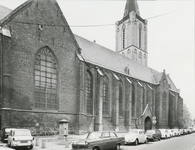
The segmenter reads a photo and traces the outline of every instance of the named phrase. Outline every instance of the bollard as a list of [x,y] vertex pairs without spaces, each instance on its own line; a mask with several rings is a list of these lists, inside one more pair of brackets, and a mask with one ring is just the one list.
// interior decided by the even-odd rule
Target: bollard
[[46,148],[46,140],[43,139],[42,141],[42,145],[41,148]]
[[39,146],[39,139],[37,137],[35,141],[36,146]]
[[68,139],[66,134],[65,136],[65,148],[69,148],[69,144]]

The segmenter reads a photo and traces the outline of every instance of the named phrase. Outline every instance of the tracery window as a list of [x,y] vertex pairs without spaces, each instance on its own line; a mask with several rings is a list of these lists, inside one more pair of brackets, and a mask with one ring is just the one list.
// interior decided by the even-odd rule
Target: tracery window
[[123,102],[122,89],[122,84],[120,81],[119,86],[119,115],[123,117]]
[[50,49],[46,47],[40,49],[36,55],[35,70],[35,108],[40,109],[45,109],[54,110],[58,109],[58,101],[57,90],[58,80],[57,75],[58,77],[58,72],[57,61]]
[[135,107],[136,109],[135,98],[135,85],[132,84],[132,111],[131,109],[132,112],[131,113],[132,117],[135,117],[135,109],[136,111]]
[[87,70],[85,81],[85,97],[86,109],[86,113],[89,114],[93,114],[93,95],[92,91],[93,93],[92,84],[92,76],[90,72],[88,71]]
[[123,37],[122,42],[123,50],[125,47],[125,31],[126,33],[125,29],[126,31],[125,27],[126,29],[125,25],[123,25],[122,30],[122,39]]
[[140,23],[139,26],[139,48],[141,48],[141,43],[142,45],[141,41],[142,35],[141,33],[142,29],[142,25]]
[[163,92],[162,105],[162,118],[166,118],[166,92]]
[[109,91],[108,93],[109,89],[108,78],[106,77],[104,78],[103,87],[103,115],[109,115]]

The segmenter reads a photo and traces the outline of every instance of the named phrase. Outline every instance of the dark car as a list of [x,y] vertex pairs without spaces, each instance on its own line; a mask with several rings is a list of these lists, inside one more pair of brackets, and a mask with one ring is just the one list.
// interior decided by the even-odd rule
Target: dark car
[[5,143],[7,142],[8,138],[8,136],[11,130],[15,129],[16,128],[5,127],[3,129],[2,127],[2,132],[1,141]]
[[90,149],[91,150],[107,150],[111,149],[114,150],[118,150],[120,149],[120,145],[124,144],[124,137],[118,137],[116,133],[114,132],[108,132],[105,131],[101,132],[93,132],[89,133],[86,139],[83,139],[73,143],[72,146],[72,150]]
[[145,134],[148,136],[148,139],[153,141],[158,140],[160,141],[161,138],[161,134],[160,130],[156,129],[152,130],[147,130]]

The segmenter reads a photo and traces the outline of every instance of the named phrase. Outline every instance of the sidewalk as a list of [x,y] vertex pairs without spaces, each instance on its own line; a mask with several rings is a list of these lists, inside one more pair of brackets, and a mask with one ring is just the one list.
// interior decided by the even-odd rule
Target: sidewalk
[[[59,136],[58,135],[52,136],[38,136],[36,137],[35,135],[34,146],[33,150],[71,150],[72,148],[72,142],[76,141],[80,139],[85,139],[87,135],[86,134],[84,135],[68,135],[67,140],[68,138],[68,145],[65,146],[65,141],[64,137],[63,139],[58,139]],[[7,147],[7,144],[5,143],[0,142],[0,150],[1,148],[2,147]],[[68,147],[68,148],[65,147],[69,146]]]

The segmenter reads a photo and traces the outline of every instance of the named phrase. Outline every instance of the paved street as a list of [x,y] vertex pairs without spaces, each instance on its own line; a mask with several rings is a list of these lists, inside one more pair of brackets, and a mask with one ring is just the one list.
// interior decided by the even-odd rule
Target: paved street
[[121,150],[131,150],[129,149],[138,150],[195,150],[195,133],[193,133],[191,134],[182,136],[164,140],[152,142],[150,142],[147,144],[141,144],[137,146],[131,145],[127,145],[121,146]]
[[[191,134],[164,140],[152,142],[150,142],[147,144],[141,144],[137,146],[131,145],[125,145],[121,146],[121,150],[163,150],[195,150],[195,133],[193,133]],[[87,136],[83,135],[79,135],[81,136],[75,135],[70,135],[69,138],[69,142],[70,144],[68,148],[65,148],[65,145],[64,140],[59,140],[57,136],[51,137],[35,137],[40,140],[37,146],[36,141],[35,139],[35,148],[34,146],[33,150],[71,150],[71,142],[75,140],[77,140],[81,138],[85,138]],[[3,150],[8,150],[11,149],[7,147],[6,144],[4,144],[0,143],[0,149]],[[42,145],[42,140],[45,140],[45,145]],[[30,149],[24,148],[20,150],[28,150]],[[44,146],[46,147],[41,147]]]

